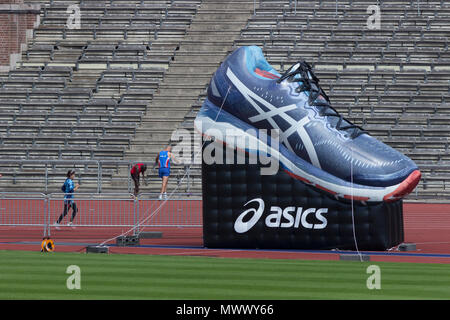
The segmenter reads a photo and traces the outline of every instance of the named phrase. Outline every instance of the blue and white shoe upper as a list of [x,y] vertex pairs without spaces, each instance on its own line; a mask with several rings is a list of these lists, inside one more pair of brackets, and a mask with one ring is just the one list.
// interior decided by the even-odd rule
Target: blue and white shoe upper
[[361,128],[347,121],[333,109],[327,96],[319,86],[319,81],[307,63],[303,61],[294,64],[288,71],[281,75],[267,62],[260,48],[255,46],[239,48],[229,55],[215,73],[209,85],[207,98],[196,119],[195,126],[204,134],[210,128],[223,130],[234,128],[247,132],[251,129],[279,129],[279,137],[280,145],[270,153],[279,159],[282,166],[290,175],[339,197],[367,201],[391,201],[399,199],[412,191],[420,180],[420,172],[414,162],[407,157],[371,136]]

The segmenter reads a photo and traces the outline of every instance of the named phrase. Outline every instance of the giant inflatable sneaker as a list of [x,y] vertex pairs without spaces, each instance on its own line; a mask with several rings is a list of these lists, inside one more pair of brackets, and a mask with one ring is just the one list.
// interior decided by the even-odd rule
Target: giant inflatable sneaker
[[[220,137],[225,137],[227,130],[231,129],[250,140],[255,138],[260,144],[265,142],[269,155],[278,159],[281,168],[292,177],[329,194],[338,200],[352,199],[364,202],[391,202],[401,199],[413,191],[422,176],[415,163],[407,157],[371,136],[364,130],[345,119],[332,107],[329,99],[319,85],[319,80],[306,62],[301,61],[293,65],[283,74],[278,73],[265,59],[261,49],[255,46],[240,47],[227,57],[215,73],[209,85],[207,97],[195,121],[195,128],[205,135],[211,136],[210,132],[221,132]],[[259,129],[279,129],[279,144],[274,145],[271,139],[264,139]],[[249,145],[244,146],[245,151],[250,154],[256,151]]]

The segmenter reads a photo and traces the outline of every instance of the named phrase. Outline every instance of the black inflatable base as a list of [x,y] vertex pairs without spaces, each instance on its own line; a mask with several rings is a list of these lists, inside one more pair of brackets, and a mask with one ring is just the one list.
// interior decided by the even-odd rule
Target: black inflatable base
[[310,249],[329,249],[356,250],[354,234],[355,235],[359,250],[372,250],[379,251],[389,249],[404,241],[402,201],[390,203],[362,203],[355,201],[353,204],[354,212],[352,216],[352,205],[350,201],[344,202],[336,199],[313,187],[293,178],[281,169],[274,175],[261,175],[259,164],[250,164],[245,164],[202,164],[203,202],[203,234],[204,246],[210,248]]

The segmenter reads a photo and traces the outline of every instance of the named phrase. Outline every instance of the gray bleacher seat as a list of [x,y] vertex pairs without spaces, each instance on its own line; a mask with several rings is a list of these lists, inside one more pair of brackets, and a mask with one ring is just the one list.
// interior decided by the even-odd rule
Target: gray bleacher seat
[[[234,46],[251,45],[261,46],[269,62],[281,72],[300,59],[306,59],[312,66],[336,109],[358,125],[362,125],[373,135],[412,157],[423,170],[424,178],[418,188],[417,197],[449,196],[450,177],[448,145],[450,108],[448,85],[450,77],[448,42],[450,4],[440,0],[421,1],[419,14],[416,0],[388,0],[375,3],[371,0],[332,0],[298,1],[296,9],[290,0],[262,0],[234,42]],[[167,69],[184,56],[176,51],[201,3],[197,0],[112,0],[102,1],[84,0],[79,2],[84,21],[80,30],[70,30],[64,27],[67,19],[67,5],[78,1],[46,0],[42,11],[40,27],[36,29],[18,69],[0,78],[0,148],[22,144],[28,150],[34,150],[27,156],[36,157],[57,154],[50,137],[54,136],[54,145],[67,145],[68,154],[92,156],[87,150],[77,146],[112,146],[127,145],[147,111],[149,102],[172,104],[175,111],[179,97],[153,94],[162,88],[170,88],[174,93],[180,86],[179,77],[190,77],[186,74],[167,77]],[[368,30],[367,25],[367,7],[374,4],[381,6],[381,30]],[[205,96],[204,92],[197,96],[197,101],[186,116],[182,127],[192,130],[192,122]],[[144,119],[145,125],[163,130],[165,124],[159,119]],[[197,61],[202,61],[201,50],[199,56],[185,64],[186,73],[196,70]],[[49,146],[40,150],[37,145]],[[72,123],[64,127],[63,122]],[[170,119],[175,123],[180,119]]]
[[[164,78],[166,71],[200,4],[199,0],[138,0],[134,1],[102,0],[90,1],[42,0],[40,26],[33,31],[33,35],[16,69],[0,77],[0,150],[3,158],[38,159],[123,159],[124,150],[128,148],[155,92]],[[79,29],[71,29],[66,26],[69,14],[66,7],[71,4],[79,5],[82,22]],[[14,175],[26,178],[28,173],[16,167]],[[0,164],[0,171],[4,173],[4,165]],[[89,175],[89,171],[86,167],[85,173]]]

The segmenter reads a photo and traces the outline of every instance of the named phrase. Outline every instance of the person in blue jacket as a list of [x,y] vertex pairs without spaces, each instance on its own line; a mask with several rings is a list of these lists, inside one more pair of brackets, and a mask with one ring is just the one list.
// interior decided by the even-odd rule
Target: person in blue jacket
[[58,228],[64,218],[68,213],[70,208],[72,208],[72,215],[68,226],[72,226],[73,221],[77,213],[77,208],[76,204],[73,199],[73,193],[78,189],[80,185],[74,183],[75,173],[74,169],[67,172],[67,178],[64,183],[61,190],[65,193],[64,200],[64,210],[58,219],[56,223],[56,228]]

